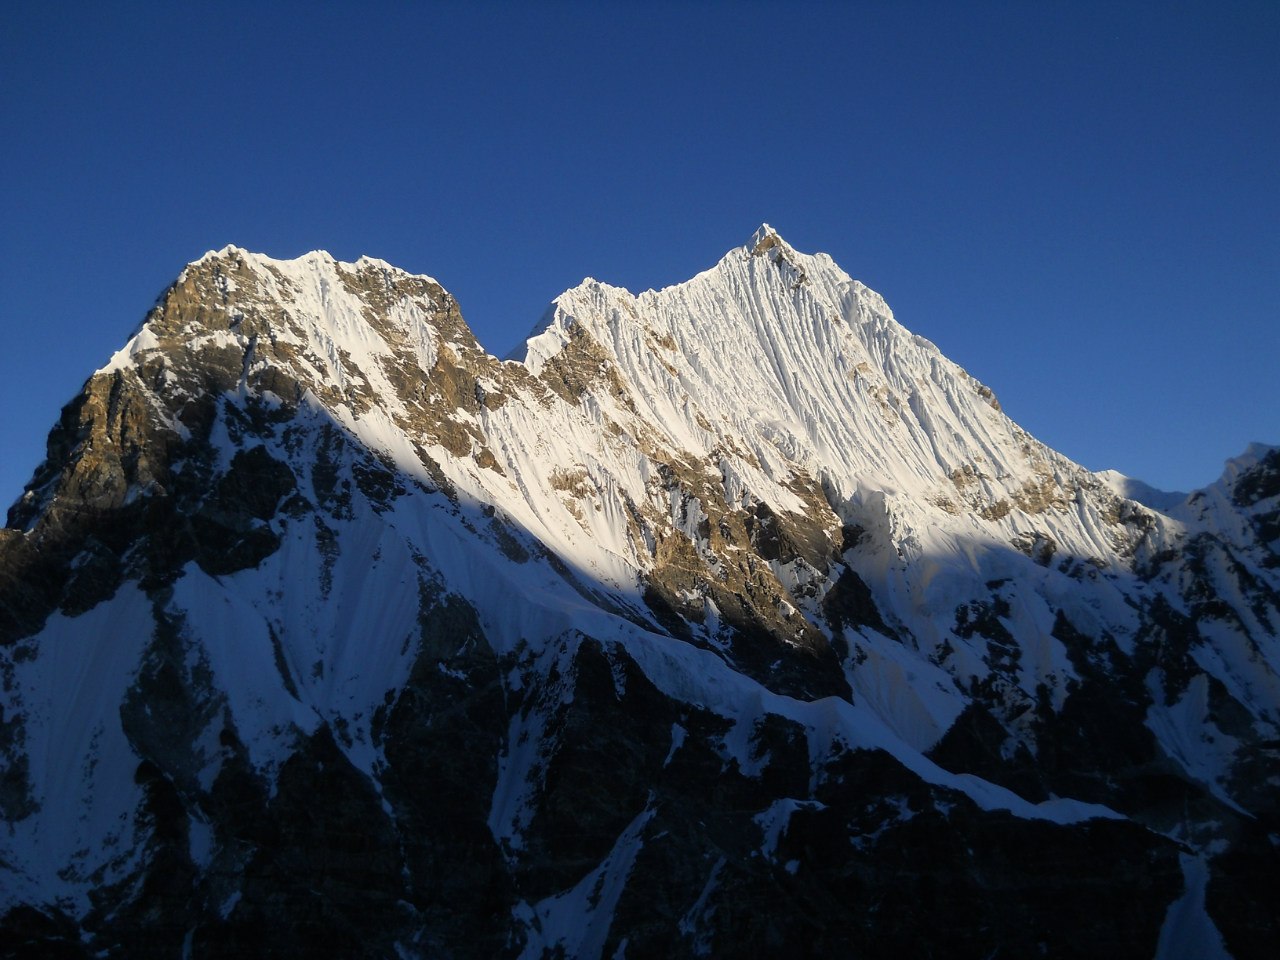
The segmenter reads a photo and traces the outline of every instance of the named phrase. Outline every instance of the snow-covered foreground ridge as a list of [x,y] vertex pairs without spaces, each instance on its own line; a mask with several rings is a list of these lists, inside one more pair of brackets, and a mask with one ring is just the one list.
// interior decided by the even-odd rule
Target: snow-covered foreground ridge
[[188,265],[139,330],[62,413],[43,463],[0,534],[0,806],[9,828],[0,841],[0,931],[17,942],[186,956],[323,949],[359,955],[728,955],[752,947],[919,954],[946,942],[954,952],[1174,956],[1181,936],[1245,958],[1272,938],[1276,914],[1257,892],[1276,871],[1280,663],[1280,450],[1255,444],[1213,485],[1178,502],[1115,474],[1093,474],[1034,440],[1003,413],[992,392],[896,321],[885,302],[822,254],[802,255],[767,226],[690,282],[638,295],[590,279],[556,299],[519,357],[501,361],[482,350],[441,285],[365,257],[350,265],[318,252],[286,262],[228,247]]

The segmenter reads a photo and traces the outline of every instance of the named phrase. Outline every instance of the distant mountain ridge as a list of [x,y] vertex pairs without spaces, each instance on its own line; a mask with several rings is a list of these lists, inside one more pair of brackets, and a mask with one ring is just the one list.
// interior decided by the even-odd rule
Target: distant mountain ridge
[[284,262],[229,246],[188,265],[129,342],[61,413],[42,463],[0,535],[0,917],[0,947],[23,956],[630,956],[833,955],[1264,956],[1275,939],[1280,762],[1280,448],[1254,445],[1212,486],[1174,499],[1075,464],[1018,428],[986,387],[898,323],[884,301],[822,254],[803,255],[767,226],[691,281],[639,295],[589,279],[555,300],[519,355],[502,361],[480,347],[442,286],[370,258],[343,264],[320,252]]

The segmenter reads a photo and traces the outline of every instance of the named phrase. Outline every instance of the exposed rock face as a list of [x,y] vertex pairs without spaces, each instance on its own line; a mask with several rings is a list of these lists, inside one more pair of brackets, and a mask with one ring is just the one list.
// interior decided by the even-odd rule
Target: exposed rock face
[[821,255],[804,256],[767,228],[688,284],[637,296],[590,280],[559,298],[517,361],[484,353],[441,286],[370,259],[344,265],[318,253],[287,263],[229,248],[190,264],[131,341],[62,413],[42,463],[0,538],[0,951],[13,956],[913,956],[1176,956],[1189,943],[1242,958],[1270,955],[1280,914],[1266,892],[1280,872],[1280,449],[1253,446],[1213,485],[1163,513],[1137,503],[1018,429],[983,386],[896,323],[884,302]]

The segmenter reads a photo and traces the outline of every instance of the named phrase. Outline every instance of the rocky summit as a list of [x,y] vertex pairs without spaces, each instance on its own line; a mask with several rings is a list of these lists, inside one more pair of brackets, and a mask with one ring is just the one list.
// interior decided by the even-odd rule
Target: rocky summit
[[284,262],[228,246],[187,266],[127,343],[61,412],[39,466],[0,534],[0,950],[8,957],[604,957],[1272,957],[1280,929],[1280,448],[1252,445],[1214,484],[1183,499],[1079,466],[1018,428],[986,387],[897,322],[885,302],[823,255],[804,255],[767,226],[691,281],[638,295],[590,279],[559,297],[518,354],[503,361],[485,352],[440,284],[369,258],[343,264],[320,252]]

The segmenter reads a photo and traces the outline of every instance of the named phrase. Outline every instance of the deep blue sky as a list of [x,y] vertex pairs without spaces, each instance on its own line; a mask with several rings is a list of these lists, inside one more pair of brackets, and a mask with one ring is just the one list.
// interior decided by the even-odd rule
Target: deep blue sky
[[828,252],[849,272],[883,294],[903,322],[995,389],[1007,412],[1034,434],[1092,469],[1113,467],[1167,489],[1205,484],[1250,440],[1280,442],[1280,173],[1280,3],[933,3],[451,4],[361,3],[57,4],[9,0],[0,37],[0,497],[10,503],[43,455],[43,438],[61,407],[128,336],[157,294],[188,261],[229,242],[281,258],[323,247],[344,260],[366,253],[435,277],[454,293],[483,345],[501,356],[520,340],[553,296],[589,275],[639,291],[688,279],[769,220],[798,250]]

